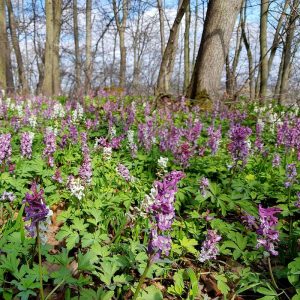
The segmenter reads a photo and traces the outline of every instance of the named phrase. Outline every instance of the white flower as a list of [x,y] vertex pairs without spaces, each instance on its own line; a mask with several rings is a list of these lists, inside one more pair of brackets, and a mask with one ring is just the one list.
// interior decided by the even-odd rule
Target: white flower
[[106,160],[110,160],[112,155],[112,148],[110,147],[103,147],[103,158]]
[[158,161],[158,166],[163,169],[166,169],[167,168],[168,158],[166,157],[160,157]]
[[72,195],[76,197],[77,199],[81,200],[84,196],[84,186],[81,185],[81,183],[80,178],[75,179],[74,177],[69,177],[68,184],[67,184]]
[[36,127],[37,123],[37,117],[35,115],[31,115],[28,120],[31,127],[34,128]]

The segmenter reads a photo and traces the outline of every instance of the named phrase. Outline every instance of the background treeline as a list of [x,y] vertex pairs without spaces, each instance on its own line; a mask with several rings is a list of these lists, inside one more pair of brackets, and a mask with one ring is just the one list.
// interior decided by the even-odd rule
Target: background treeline
[[218,98],[222,96],[232,100],[243,94],[250,99],[276,99],[280,102],[290,101],[295,102],[299,99],[299,0],[184,0],[176,1],[154,0],[103,0],[99,1],[87,0],[0,0],[0,86],[8,92],[43,94],[50,96],[62,93],[76,95],[98,90],[105,87],[133,94],[182,94],[193,99]]

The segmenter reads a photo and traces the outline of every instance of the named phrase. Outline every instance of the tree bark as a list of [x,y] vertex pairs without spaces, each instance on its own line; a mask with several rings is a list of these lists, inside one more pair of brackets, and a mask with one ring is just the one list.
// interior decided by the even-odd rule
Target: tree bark
[[29,93],[29,89],[24,67],[23,60],[21,52],[18,38],[17,33],[17,27],[13,11],[12,3],[11,0],[6,0],[6,2],[8,10],[9,22],[9,26],[11,37],[12,44],[15,52],[18,69],[19,83],[19,91],[21,91],[25,94]]
[[79,52],[79,40],[78,21],[78,13],[77,0],[73,0],[73,21],[74,37],[75,57],[75,90],[77,93],[80,86],[80,71]]
[[192,68],[194,68],[196,58],[197,42],[197,37],[198,21],[198,0],[196,0],[195,9],[195,18],[194,33],[193,50],[193,57],[192,64]]
[[0,55],[0,89],[2,89],[6,90],[7,84],[7,80],[6,76],[7,70],[7,40],[6,23],[6,19],[5,4],[4,0],[0,0],[0,50],[1,48]]
[[187,97],[198,100],[204,100],[208,98],[215,99],[219,96],[219,89],[221,76],[222,72],[228,52],[231,37],[237,16],[241,8],[242,0],[234,1],[234,3],[230,0],[211,0],[208,4],[207,14],[205,19],[203,32],[201,42],[192,76],[191,82],[188,90]]
[[288,86],[289,73],[292,56],[292,44],[294,37],[295,33],[296,21],[299,17],[298,11],[299,5],[299,0],[294,0],[291,6],[291,12],[289,18],[288,25],[286,33],[286,38],[283,50],[283,56],[284,58],[282,68],[282,72],[279,97],[279,103],[282,103],[284,99],[287,96],[288,92]]
[[119,35],[120,51],[120,64],[119,83],[120,87],[124,88],[125,87],[126,79],[126,55],[125,36],[125,31],[128,13],[128,4],[127,0],[122,0],[122,7],[121,9],[122,13],[122,17],[120,17],[120,12],[117,6],[116,0],[113,0],[113,7],[116,24],[118,31]]
[[261,5],[260,26],[260,85],[259,94],[260,102],[263,102],[267,94],[268,70],[268,59],[267,55],[268,51],[267,44],[267,26],[268,18],[269,0],[261,0]]
[[280,43],[281,37],[282,36],[281,32],[283,25],[283,23],[286,17],[286,13],[287,9],[289,6],[290,0],[285,0],[283,9],[279,18],[274,35],[269,58],[268,63],[268,76],[269,78],[270,71],[273,64],[273,61],[278,48]]
[[91,52],[91,38],[92,40],[91,31],[92,30],[91,17],[92,5],[91,0],[86,0],[86,50],[85,73],[85,91],[86,93],[90,90],[91,86],[92,75]]
[[185,94],[186,92],[189,84],[190,78],[190,44],[189,46],[190,40],[190,30],[191,16],[190,5],[188,5],[186,9],[185,18],[185,24],[184,43],[184,89],[183,89]]
[[171,29],[168,41],[163,55],[161,64],[158,77],[156,88],[156,94],[164,94],[168,93],[169,87],[169,80],[170,74],[176,53],[179,26],[184,15],[188,4],[189,4],[189,0],[183,0],[177,12],[177,14]]
[[161,55],[163,58],[163,55],[165,47],[165,39],[164,22],[164,9],[162,4],[162,0],[157,0],[157,6],[159,13],[160,31],[161,50]]
[[253,100],[255,97],[255,89],[254,74],[253,57],[249,41],[247,37],[245,26],[246,21],[247,7],[247,2],[244,7],[244,14],[241,15],[241,25],[243,42],[245,46],[247,54],[248,62],[249,83],[249,86],[250,100]]
[[53,0],[53,9],[54,15],[53,34],[54,32],[53,49],[54,53],[53,54],[53,94],[58,96],[61,92],[61,88],[60,83],[61,81],[59,61],[59,48],[60,40],[61,24],[62,4],[61,0]]

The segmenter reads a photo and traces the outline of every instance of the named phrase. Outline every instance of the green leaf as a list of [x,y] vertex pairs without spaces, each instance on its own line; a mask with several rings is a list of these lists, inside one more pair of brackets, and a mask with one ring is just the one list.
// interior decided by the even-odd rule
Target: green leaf
[[163,296],[160,290],[154,286],[148,286],[141,292],[141,296],[140,296],[136,299],[141,300],[163,300]]

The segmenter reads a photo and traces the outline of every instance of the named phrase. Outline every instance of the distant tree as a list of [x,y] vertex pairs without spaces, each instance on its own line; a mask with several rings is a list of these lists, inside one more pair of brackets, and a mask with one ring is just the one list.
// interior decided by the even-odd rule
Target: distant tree
[[79,91],[78,90],[80,86],[80,63],[79,44],[79,39],[78,20],[78,13],[77,0],[73,0],[73,28],[74,34],[73,32],[74,38],[75,58],[75,91]]
[[92,37],[91,33],[92,31],[91,15],[92,11],[92,1],[90,0],[86,0],[86,50],[85,73],[85,92],[89,91],[91,87],[92,73],[92,56],[91,49],[92,41],[91,43]]
[[170,30],[170,33],[168,41],[164,51],[159,71],[156,88],[156,93],[157,95],[161,94],[165,94],[169,92],[169,84],[170,78],[173,68],[176,54],[178,37],[178,33],[181,21],[184,15],[189,4],[189,0],[182,0],[180,4],[173,24]]
[[0,0],[0,50],[0,89],[4,89],[5,90],[7,86],[6,78],[7,66],[7,41],[6,24],[6,20],[5,1],[4,0]]
[[126,25],[128,14],[128,0],[125,0],[119,1],[118,5],[116,0],[112,0],[113,6],[113,10],[116,24],[119,36],[120,52],[120,66],[119,83],[120,87],[125,87],[126,79],[126,54],[125,37],[125,33]]
[[25,94],[29,93],[29,89],[27,80],[24,67],[23,60],[20,48],[17,31],[17,26],[14,15],[13,8],[11,0],[6,0],[6,2],[8,10],[9,22],[9,26],[11,38],[12,43],[16,58],[18,71],[19,83],[19,92],[23,92]]
[[61,4],[61,0],[45,0],[46,12],[46,39],[45,56],[45,60],[44,77],[42,90],[44,95],[50,96],[60,94],[60,78],[59,55],[59,43],[60,39],[61,19],[61,15],[62,9]]
[[260,24],[260,74],[259,72],[260,82],[259,97],[261,102],[263,102],[267,94],[268,78],[268,58],[267,33],[268,14],[269,6],[269,0],[261,0]]
[[242,4],[242,0],[230,1],[232,0],[209,0],[208,7],[204,24],[204,28],[198,53],[187,95],[187,97],[194,99],[201,100],[208,97],[213,99],[218,97],[221,77],[229,47],[229,44],[236,20]]

